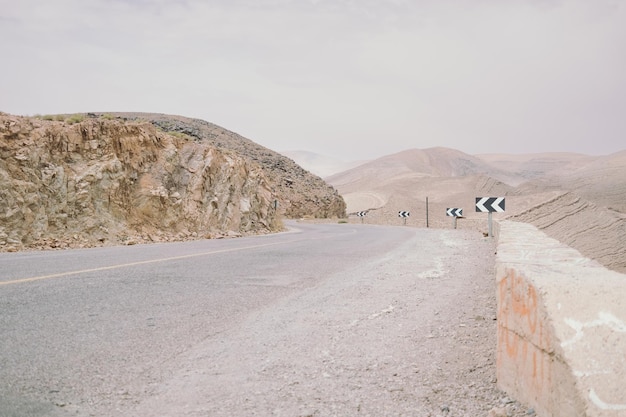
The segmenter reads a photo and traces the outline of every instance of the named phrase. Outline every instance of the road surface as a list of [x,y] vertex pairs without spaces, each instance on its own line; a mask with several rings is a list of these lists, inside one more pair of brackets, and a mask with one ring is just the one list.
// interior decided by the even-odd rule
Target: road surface
[[290,232],[258,237],[76,250],[0,254],[0,417],[50,416],[388,416],[485,415],[494,407],[518,407],[495,388],[495,307],[493,266],[494,242],[475,232],[364,225],[290,223]]

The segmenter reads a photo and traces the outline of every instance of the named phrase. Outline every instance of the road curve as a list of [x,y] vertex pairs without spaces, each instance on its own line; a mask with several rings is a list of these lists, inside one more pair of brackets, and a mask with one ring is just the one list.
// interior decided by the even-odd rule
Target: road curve
[[[257,237],[65,251],[0,253],[0,416],[135,416],[322,415],[347,414],[378,415],[386,408],[395,414],[440,406],[431,402],[438,394],[428,394],[424,380],[415,377],[421,362],[409,352],[437,350],[428,344],[444,336],[451,317],[441,320],[442,312],[465,306],[453,319],[456,327],[465,314],[479,316],[488,324],[494,309],[488,282],[472,282],[492,267],[493,243],[472,232],[361,225],[290,223],[291,232]],[[492,386],[488,395],[476,403],[480,410],[486,408],[497,394]],[[491,345],[480,352],[480,367],[491,362]],[[478,291],[473,300],[467,300],[468,291]],[[432,366],[424,363],[423,375]],[[472,268],[459,268],[459,262]]]

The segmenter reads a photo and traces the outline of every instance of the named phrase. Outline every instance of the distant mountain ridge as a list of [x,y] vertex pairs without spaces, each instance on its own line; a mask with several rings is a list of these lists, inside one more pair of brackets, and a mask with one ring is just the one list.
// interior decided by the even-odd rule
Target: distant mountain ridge
[[386,182],[391,178],[419,177],[456,177],[472,175],[485,175],[507,183],[516,184],[525,181],[522,177],[512,172],[495,167],[477,157],[449,148],[438,147],[425,149],[410,149],[371,161],[344,172],[333,175],[326,179],[332,184],[338,184],[352,183],[356,181],[369,183]]

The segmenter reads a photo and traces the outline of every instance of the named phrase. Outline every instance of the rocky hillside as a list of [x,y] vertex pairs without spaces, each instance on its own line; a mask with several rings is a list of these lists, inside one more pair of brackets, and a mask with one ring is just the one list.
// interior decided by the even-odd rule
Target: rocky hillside
[[[344,202],[333,189],[285,158],[268,150],[264,154],[246,153],[253,143],[241,138],[242,145],[238,147],[232,133],[212,125],[214,140],[208,140],[208,132],[193,129],[200,121],[186,123],[173,118],[168,126],[167,116],[160,116],[159,122],[133,117],[120,118],[110,115],[75,116],[66,120],[47,120],[0,114],[0,250],[17,250],[33,247],[85,247],[104,244],[134,243],[271,232],[281,229],[280,215],[323,217],[345,215]],[[219,141],[222,136],[232,140]],[[278,201],[278,213],[274,201]]]
[[310,173],[297,164],[293,160],[219,126],[202,120],[183,117],[158,114],[140,113],[110,113],[110,115],[128,120],[149,122],[162,131],[186,136],[196,142],[211,145],[219,149],[233,151],[246,160],[262,167],[266,175],[269,186],[278,201],[278,212],[289,218],[309,217],[314,218],[339,218],[346,217],[346,205],[342,198],[335,189],[319,177]]

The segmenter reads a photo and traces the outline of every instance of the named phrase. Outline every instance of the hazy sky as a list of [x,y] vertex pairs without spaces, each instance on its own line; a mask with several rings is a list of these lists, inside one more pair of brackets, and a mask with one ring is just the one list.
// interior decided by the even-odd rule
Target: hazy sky
[[606,154],[626,149],[626,0],[129,0],[0,0],[0,111],[22,115],[81,112],[132,111],[168,113],[204,119],[238,133],[273,150],[307,150],[348,160],[372,158],[411,148],[452,147],[471,154],[561,151]]

